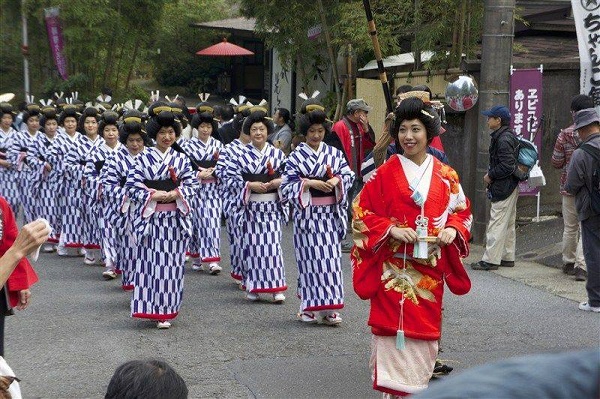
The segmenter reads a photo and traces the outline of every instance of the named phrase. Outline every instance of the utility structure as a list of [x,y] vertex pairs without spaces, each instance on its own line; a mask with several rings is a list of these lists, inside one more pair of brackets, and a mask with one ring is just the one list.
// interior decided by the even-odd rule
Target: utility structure
[[[484,0],[484,14],[479,99],[479,110],[482,111],[490,108],[494,105],[502,105],[509,106],[510,67],[512,63],[512,50],[514,34],[514,22],[515,0]],[[487,117],[480,113],[478,119],[475,196],[472,200],[472,206],[474,221],[472,228],[472,235],[476,243],[484,243],[487,223],[489,219],[490,203],[487,197],[486,188],[483,178],[487,171],[489,163],[489,157],[490,133],[487,126]]]

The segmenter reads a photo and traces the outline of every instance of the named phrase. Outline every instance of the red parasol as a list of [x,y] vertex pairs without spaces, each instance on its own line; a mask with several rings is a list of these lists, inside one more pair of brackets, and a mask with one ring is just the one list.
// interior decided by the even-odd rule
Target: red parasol
[[222,42],[216,44],[196,52],[197,55],[210,56],[243,56],[254,55],[253,52],[244,48],[228,42],[225,37]]

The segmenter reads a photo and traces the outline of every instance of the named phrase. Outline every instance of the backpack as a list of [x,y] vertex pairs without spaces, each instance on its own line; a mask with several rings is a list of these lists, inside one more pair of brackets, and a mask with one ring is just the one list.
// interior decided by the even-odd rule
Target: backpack
[[589,154],[594,158],[593,166],[592,181],[592,188],[590,192],[591,206],[592,210],[596,215],[600,215],[600,151],[594,147],[588,144],[584,144],[579,147],[584,151]]
[[518,145],[517,168],[515,171],[514,175],[519,178],[520,181],[526,181],[529,177],[529,173],[532,167],[537,163],[538,159],[538,151],[536,145],[531,141],[526,139],[521,136],[515,136],[518,141]]

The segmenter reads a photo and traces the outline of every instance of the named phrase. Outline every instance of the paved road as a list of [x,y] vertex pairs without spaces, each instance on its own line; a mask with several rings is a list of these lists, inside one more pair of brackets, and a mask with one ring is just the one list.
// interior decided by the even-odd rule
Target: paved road
[[[215,277],[186,270],[185,297],[181,313],[170,330],[157,330],[154,323],[129,318],[129,295],[120,290],[117,281],[105,282],[101,280],[101,268],[82,265],[81,258],[60,258],[53,254],[42,255],[36,266],[41,280],[35,287],[32,308],[7,319],[6,358],[22,381],[22,388],[26,398],[102,398],[113,370],[123,362],[135,358],[162,357],[174,366],[187,382],[191,398],[215,397],[238,398],[379,398],[371,389],[367,365],[370,337],[366,323],[368,304],[358,299],[352,291],[349,262],[346,269],[346,307],[342,314],[344,321],[339,327],[307,326],[296,320],[299,302],[289,289],[286,304],[248,303],[227,274]],[[527,353],[595,347],[599,346],[600,320],[599,315],[577,311],[575,302],[498,273],[469,271],[473,281],[473,291],[463,298],[447,294],[444,324],[443,358],[455,367],[454,375],[469,367],[489,361]],[[290,228],[285,228],[284,241],[288,285],[293,288],[296,276]]]

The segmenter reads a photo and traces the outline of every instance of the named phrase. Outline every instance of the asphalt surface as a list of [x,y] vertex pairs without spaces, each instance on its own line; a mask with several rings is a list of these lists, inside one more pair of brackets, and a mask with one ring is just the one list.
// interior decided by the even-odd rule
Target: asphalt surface
[[[22,381],[21,385],[25,398],[102,398],[115,367],[128,360],[153,357],[164,358],[181,374],[188,386],[191,398],[380,398],[371,388],[368,366],[370,332],[366,324],[369,304],[359,299],[352,290],[349,260],[345,269],[346,307],[342,310],[343,323],[337,327],[306,325],[296,320],[299,304],[294,288],[297,277],[290,226],[284,230],[284,250],[288,287],[286,302],[282,306],[267,302],[249,303],[229,277],[226,261],[223,274],[216,277],[186,269],[184,302],[179,316],[170,330],[156,330],[155,323],[129,318],[129,295],[121,290],[117,280],[106,282],[101,279],[102,267],[84,266],[81,258],[60,258],[55,254],[43,254],[35,266],[41,281],[34,287],[32,307],[6,320],[6,359]],[[519,256],[516,268],[503,268],[496,272],[468,270],[473,282],[472,292],[461,298],[446,292],[441,358],[455,368],[449,378],[468,368],[491,361],[524,354],[598,347],[600,343],[600,315],[577,310],[577,301],[585,299],[584,284],[567,277],[554,265],[544,266],[541,260],[557,256],[546,247],[556,246],[556,238],[547,233],[559,222],[553,220],[529,226],[519,234],[518,254],[537,253],[525,259]],[[466,263],[480,260],[481,247],[474,246]],[[227,260],[227,250],[223,244],[223,258]]]

